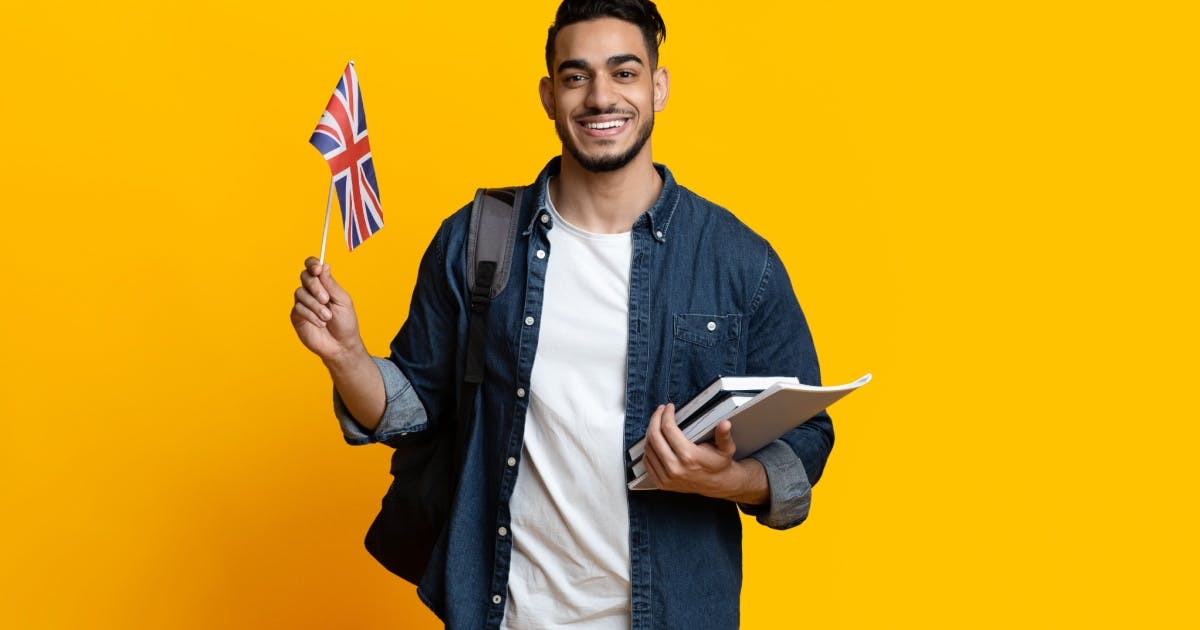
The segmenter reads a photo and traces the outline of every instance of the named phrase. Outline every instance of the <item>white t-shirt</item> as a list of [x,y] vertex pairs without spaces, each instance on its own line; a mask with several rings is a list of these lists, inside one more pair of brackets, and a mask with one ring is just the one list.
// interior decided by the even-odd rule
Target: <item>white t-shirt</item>
[[628,296],[632,245],[631,234],[592,234],[566,223],[549,202],[554,224],[547,237],[550,243],[538,346],[532,370],[521,463],[511,500],[513,547],[503,627],[511,630],[541,628],[627,629],[630,625],[630,572],[628,511],[623,454],[628,326]]

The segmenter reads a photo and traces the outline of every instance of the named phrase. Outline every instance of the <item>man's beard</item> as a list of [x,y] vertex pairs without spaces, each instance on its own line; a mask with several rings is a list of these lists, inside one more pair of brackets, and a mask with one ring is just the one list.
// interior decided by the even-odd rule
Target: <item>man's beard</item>
[[633,160],[640,152],[650,137],[654,126],[654,119],[652,114],[650,118],[640,131],[635,143],[625,152],[614,155],[587,156],[571,140],[565,127],[572,122],[564,122],[560,119],[555,121],[555,129],[563,145],[579,164],[586,170],[594,173],[609,172],[621,169]]

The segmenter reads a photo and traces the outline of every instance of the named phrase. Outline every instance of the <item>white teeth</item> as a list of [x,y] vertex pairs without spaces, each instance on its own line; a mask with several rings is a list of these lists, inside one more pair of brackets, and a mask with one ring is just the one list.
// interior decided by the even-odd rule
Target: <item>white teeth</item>
[[625,124],[626,120],[614,120],[610,121],[597,123],[584,123],[584,126],[590,129],[597,129],[595,130],[615,128],[623,126]]

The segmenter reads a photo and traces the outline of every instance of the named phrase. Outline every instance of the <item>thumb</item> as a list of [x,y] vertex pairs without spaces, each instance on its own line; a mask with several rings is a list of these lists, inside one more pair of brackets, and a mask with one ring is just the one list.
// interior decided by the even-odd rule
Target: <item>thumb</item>
[[714,442],[717,449],[726,456],[732,458],[736,451],[736,447],[731,434],[732,426],[730,421],[725,420],[717,425]]
[[330,265],[326,263],[322,267],[318,276],[322,284],[329,293],[332,301],[337,304],[345,305],[351,302],[349,295],[332,276]]

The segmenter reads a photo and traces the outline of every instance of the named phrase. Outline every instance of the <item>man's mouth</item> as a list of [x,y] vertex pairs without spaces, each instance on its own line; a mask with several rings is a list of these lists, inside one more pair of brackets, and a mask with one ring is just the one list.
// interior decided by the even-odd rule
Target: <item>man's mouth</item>
[[577,119],[576,121],[585,136],[599,139],[612,137],[622,134],[626,126],[633,119],[629,118],[589,118],[585,119]]
[[598,122],[582,122],[583,126],[589,129],[598,130],[602,130],[622,127],[628,122],[624,119],[617,119],[619,120],[614,120]]

